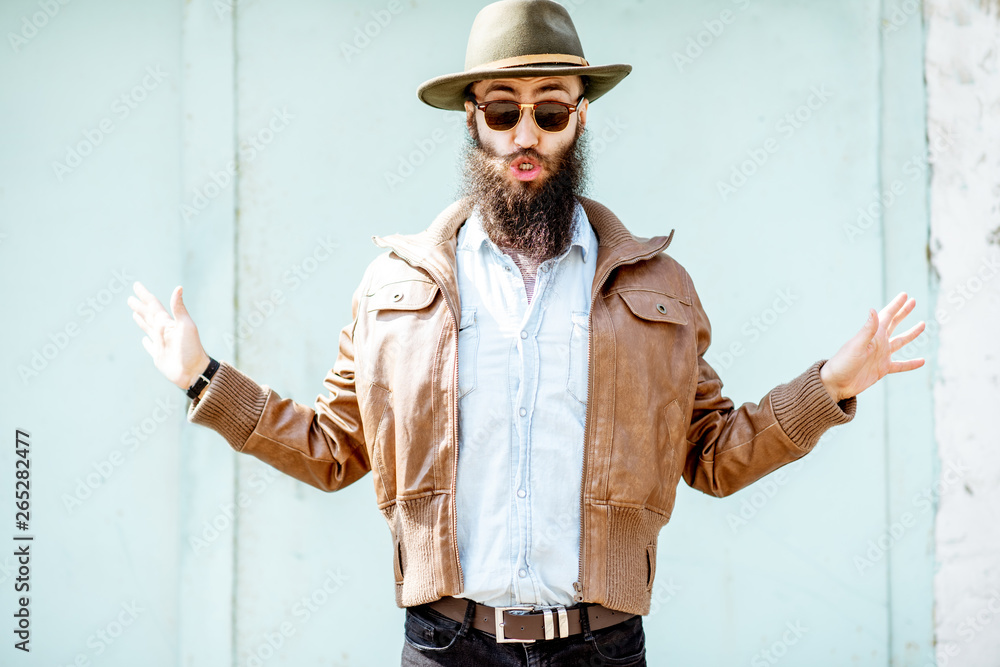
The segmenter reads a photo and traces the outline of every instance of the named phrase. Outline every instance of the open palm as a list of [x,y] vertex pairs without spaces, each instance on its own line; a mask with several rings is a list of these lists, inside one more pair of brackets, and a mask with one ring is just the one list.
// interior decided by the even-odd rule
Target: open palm
[[156,367],[169,381],[186,390],[210,361],[201,343],[197,328],[183,303],[181,286],[176,287],[171,295],[170,302],[173,316],[167,312],[162,303],[137,280],[132,286],[136,296],[129,296],[128,303],[133,311],[133,318],[146,334],[142,341],[143,346],[152,357]]
[[922,320],[901,335],[890,338],[896,327],[915,307],[915,299],[907,299],[906,292],[901,292],[877,314],[874,309],[870,309],[869,319],[858,333],[844,344],[836,354],[821,367],[821,378],[833,397],[838,401],[857,395],[888,374],[912,370],[924,365],[924,358],[916,358],[903,361],[892,361],[891,355],[916,338],[926,327]]

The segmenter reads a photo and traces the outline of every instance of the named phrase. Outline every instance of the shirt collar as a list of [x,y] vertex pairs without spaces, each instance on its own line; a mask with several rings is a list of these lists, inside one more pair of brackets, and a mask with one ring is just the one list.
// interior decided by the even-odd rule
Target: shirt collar
[[[478,206],[475,206],[459,233],[464,237],[459,241],[458,249],[479,250],[483,243],[488,243],[501,253],[501,251],[488,236],[483,228]],[[576,222],[570,248],[575,245],[580,247],[583,259],[586,262],[590,248],[588,228],[590,224],[585,211],[579,201],[575,201],[574,218]]]

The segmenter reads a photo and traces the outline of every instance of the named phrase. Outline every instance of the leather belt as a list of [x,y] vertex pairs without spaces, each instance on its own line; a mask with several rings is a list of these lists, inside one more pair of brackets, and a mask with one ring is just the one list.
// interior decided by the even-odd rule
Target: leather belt
[[[472,627],[495,637],[497,642],[520,642],[529,643],[533,641],[567,637],[582,632],[580,617],[581,607],[566,608],[562,607],[535,609],[531,606],[493,607],[476,603]],[[630,619],[636,615],[610,609],[598,604],[586,604],[586,610],[590,631],[602,629]],[[446,596],[426,605],[432,609],[455,621],[464,622],[469,603],[468,599]]]

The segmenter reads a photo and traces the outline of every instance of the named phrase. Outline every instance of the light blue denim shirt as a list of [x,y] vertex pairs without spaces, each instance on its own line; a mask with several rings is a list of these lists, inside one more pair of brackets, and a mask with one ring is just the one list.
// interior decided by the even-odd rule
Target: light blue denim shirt
[[459,449],[456,488],[458,543],[465,588],[461,595],[491,606],[523,604],[572,606],[578,578],[583,447],[588,380],[588,324],[592,284],[596,267],[598,241],[581,205],[577,202],[573,242],[563,254],[539,264],[530,306],[517,265],[486,236],[476,210],[457,233],[457,264],[461,309],[458,362],[459,384]]

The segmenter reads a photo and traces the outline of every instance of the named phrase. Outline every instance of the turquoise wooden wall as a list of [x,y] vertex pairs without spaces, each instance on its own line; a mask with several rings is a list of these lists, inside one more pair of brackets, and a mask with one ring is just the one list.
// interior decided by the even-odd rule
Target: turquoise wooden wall
[[[0,274],[3,296],[0,474],[12,490],[14,429],[28,430],[32,440],[32,652],[15,651],[9,633],[0,647],[3,665],[398,665],[404,613],[394,606],[390,536],[375,506],[370,477],[337,494],[324,494],[230,450],[220,435],[185,422],[186,398],[154,369],[126,303],[132,280],[141,280],[163,300],[180,283],[207,350],[299,402],[311,404],[336,357],[336,333],[350,318],[350,296],[366,265],[378,252],[370,235],[417,231],[450,202],[456,190],[463,117],[419,104],[414,88],[428,77],[460,69],[476,3],[363,0],[348,2],[233,0],[125,3],[6,0],[0,7],[5,43],[0,49]],[[591,62],[632,62],[634,73],[591,108],[592,196],[610,206],[637,235],[676,232],[669,252],[690,270],[713,323],[710,357],[735,403],[754,400],[834,351],[861,326],[865,313],[904,289],[918,299],[917,318],[927,319],[934,285],[928,271],[922,20],[889,2],[567,0]],[[856,421],[831,431],[812,454],[731,497],[717,500],[681,486],[673,519],[661,534],[653,608],[646,622],[650,665],[932,665],[933,485],[937,474],[931,415],[931,367],[889,379],[860,397]],[[0,557],[0,611],[9,622],[15,606],[13,557]]]

